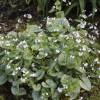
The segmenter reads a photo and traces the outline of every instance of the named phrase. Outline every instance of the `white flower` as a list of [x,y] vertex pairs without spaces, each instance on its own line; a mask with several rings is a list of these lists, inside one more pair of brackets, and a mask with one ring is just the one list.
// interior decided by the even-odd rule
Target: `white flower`
[[88,48],[88,52],[91,52],[93,50],[90,48]]
[[48,53],[45,53],[45,57],[48,56]]
[[47,91],[45,94],[48,96],[48,95]]
[[27,14],[24,14],[25,19],[27,16]]
[[22,78],[21,76],[20,80],[23,84],[24,83],[26,82],[26,78]]
[[7,65],[6,68],[9,69],[12,67],[9,65]]
[[32,15],[31,14],[27,14],[27,18],[30,19],[32,19]]
[[100,50],[98,50],[97,51],[100,55]]
[[11,46],[10,41],[5,41],[5,45],[8,46],[10,46],[10,44]]
[[16,58],[15,56],[15,59],[19,59],[18,55]]
[[85,51],[86,51],[87,47],[88,46],[84,45],[83,46],[82,50]]
[[76,56],[70,55],[70,58],[74,59],[75,57]]
[[94,14],[91,13],[87,16],[90,17]]
[[65,96],[69,96],[66,92]]
[[17,46],[17,48],[27,48],[28,46],[26,41],[24,40],[25,41],[21,41]]
[[34,73],[30,75],[30,77],[34,77],[38,76]]
[[57,40],[54,40],[54,42],[57,42]]
[[97,12],[97,9],[95,7],[94,11]]
[[88,65],[88,63],[84,63],[84,66],[87,67]]
[[18,39],[13,39],[14,42],[18,41]]
[[18,67],[15,69],[17,71],[21,69],[22,68]]
[[42,48],[37,49],[40,51],[41,51],[45,50]]
[[83,55],[83,52],[80,52],[78,53],[80,57],[81,56]]
[[26,68],[22,68],[21,70],[24,74],[25,72],[26,74],[27,70]]
[[60,49],[59,51],[57,48],[56,53],[60,53]]
[[94,61],[94,62],[98,62],[99,60],[97,57]]
[[81,37],[80,36],[79,32],[78,31],[71,33],[77,38]]
[[63,88],[58,87],[57,89],[59,93],[62,93],[63,92]]
[[68,2],[69,5],[71,5],[71,2]]
[[82,41],[80,39],[76,39],[76,42],[79,43]]
[[97,69],[100,70],[100,67]]
[[64,84],[63,87],[64,89],[68,89],[68,86]]
[[66,0],[63,0],[63,2],[66,2]]
[[82,14],[79,16],[85,19],[88,17],[84,14]]
[[39,39],[35,39],[35,43],[40,43],[42,41]]
[[20,17],[18,20],[18,23],[22,23],[22,21]]
[[17,71],[13,71],[12,74],[14,77],[17,73]]
[[33,62],[32,65],[33,69],[35,66],[35,64]]
[[83,97],[80,97],[79,100],[83,100]]
[[85,28],[86,24],[86,22],[85,21],[81,21],[81,23],[77,25],[79,26],[77,27],[84,28]]

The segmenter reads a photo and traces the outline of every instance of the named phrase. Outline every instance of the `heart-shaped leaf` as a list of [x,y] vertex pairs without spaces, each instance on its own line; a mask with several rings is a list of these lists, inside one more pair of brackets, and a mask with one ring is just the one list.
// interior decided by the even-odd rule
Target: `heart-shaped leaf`
[[88,91],[92,90],[91,89],[91,84],[90,80],[86,77],[82,77],[80,81],[80,86],[84,89]]

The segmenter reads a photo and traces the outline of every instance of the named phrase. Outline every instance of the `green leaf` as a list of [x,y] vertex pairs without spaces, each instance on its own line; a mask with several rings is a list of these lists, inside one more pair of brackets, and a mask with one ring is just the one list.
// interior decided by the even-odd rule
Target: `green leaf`
[[45,88],[49,88],[48,84],[44,82],[42,82],[42,86]]
[[85,7],[85,1],[83,0],[79,0],[80,8],[81,8],[81,12],[83,12]]
[[63,51],[58,57],[58,64],[61,65],[66,65],[66,59],[67,61],[66,55],[65,51],[64,53]]
[[97,1],[99,0],[91,0],[92,5],[93,9],[93,17],[95,13],[95,10],[97,9],[96,2]]
[[45,74],[45,71],[41,69],[42,70],[38,70],[36,73],[37,80],[41,80]]
[[91,84],[90,80],[86,77],[83,76],[80,81],[80,86],[84,89],[88,91],[92,90],[91,89]]
[[56,88],[56,85],[54,81],[50,79],[47,79],[46,82],[50,88]]
[[71,99],[75,99],[78,95],[80,92],[80,87],[79,80],[74,78],[71,78],[73,79],[69,82],[68,89],[69,95]]
[[39,92],[35,91],[34,92],[33,90],[32,95],[33,100],[42,100],[40,97],[40,96]]
[[6,83],[7,79],[7,75],[2,71],[1,73],[0,71],[0,85],[4,85],[2,84]]
[[26,93],[26,92],[25,88],[19,88],[16,86],[12,86],[11,89],[12,94],[15,95],[22,96],[20,95],[25,95]]
[[41,85],[39,84],[35,85],[37,84],[32,85],[32,86],[35,91],[40,91],[41,87]]
[[25,50],[24,48],[23,57],[25,61],[24,60],[24,65],[25,67],[29,67],[32,62],[33,55],[32,54],[31,49],[30,51],[27,47]]

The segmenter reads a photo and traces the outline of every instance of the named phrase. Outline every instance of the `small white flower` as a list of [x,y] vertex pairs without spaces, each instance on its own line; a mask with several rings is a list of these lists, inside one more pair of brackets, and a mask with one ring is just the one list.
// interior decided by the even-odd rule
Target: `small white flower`
[[7,65],[6,68],[9,69],[12,67],[9,65]]
[[32,15],[31,14],[27,14],[27,18],[30,19],[32,19]]
[[100,75],[98,77],[100,80]]
[[69,5],[71,5],[71,2],[68,2]]
[[88,17],[84,14],[82,14],[79,16],[85,19]]
[[39,39],[35,39],[35,43],[40,43],[42,41]]
[[27,16],[27,14],[24,14],[25,19]]
[[47,97],[48,95],[48,93],[46,92]]
[[35,64],[33,62],[32,65],[33,69],[35,66]]
[[37,49],[40,51],[41,51],[45,50],[42,48]]
[[45,57],[48,56],[48,53],[45,53]]
[[83,45],[83,46],[82,50],[85,51],[86,51],[87,48],[86,45]]
[[66,0],[63,0],[63,2],[66,2]]
[[62,93],[63,92],[63,88],[58,87],[57,89],[59,93]]
[[56,53],[60,53],[60,49],[59,51],[57,48]]
[[86,24],[86,23],[87,22],[83,21],[79,24],[78,23],[78,27],[83,28],[85,28]]
[[38,76],[34,73],[30,75],[30,77],[34,77]]
[[90,17],[94,14],[91,13],[87,16]]
[[70,55],[70,58],[74,59],[75,57],[76,56]]
[[100,67],[97,69],[100,70]]
[[81,37],[80,36],[79,32],[78,31],[71,33],[77,38]]
[[67,93],[65,95],[66,97],[69,96]]
[[21,69],[22,68],[18,67],[15,69],[17,71]]
[[14,77],[17,73],[17,71],[13,71],[12,74]]
[[68,89],[68,86],[67,85],[63,85],[64,90],[65,89]]
[[97,57],[94,61],[94,62],[98,62],[99,60]]
[[83,52],[80,52],[78,53],[80,57],[81,56],[83,55]]
[[20,17],[18,20],[18,23],[22,23],[22,21]]
[[79,100],[83,100],[83,97],[80,97]]
[[26,78],[22,78],[21,76],[20,80],[23,84],[24,83],[26,82]]
[[80,39],[76,39],[76,42],[79,43],[82,41]]
[[15,56],[15,59],[19,59],[18,55],[16,58]]
[[54,40],[55,44],[58,40]]
[[95,7],[94,11],[97,12],[97,9]]
[[27,48],[28,46],[26,41],[24,40],[25,41],[21,41],[17,46],[17,48]]
[[88,52],[91,52],[93,50],[90,48],[88,48]]
[[98,50],[97,51],[100,55],[100,50]]
[[88,65],[88,63],[84,63],[84,66],[87,67]]

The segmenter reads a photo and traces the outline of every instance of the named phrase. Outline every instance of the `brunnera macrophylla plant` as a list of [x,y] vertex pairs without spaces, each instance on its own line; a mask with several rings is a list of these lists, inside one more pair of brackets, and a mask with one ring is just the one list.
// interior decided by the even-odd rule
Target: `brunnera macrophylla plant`
[[28,25],[26,30],[23,32],[15,33],[17,32],[10,32],[6,35],[1,34],[0,37],[0,85],[2,85],[7,82],[8,82],[12,83],[11,90],[13,94],[18,96],[25,95],[28,93],[27,92],[24,85],[28,86],[30,90],[29,94],[30,92],[32,95],[33,100],[48,100],[49,97],[53,100],[60,100],[61,95],[65,95],[65,98],[75,99],[79,94],[82,88],[83,89],[87,91],[90,91],[92,87],[92,78],[100,78],[100,74],[98,70],[100,70],[100,61],[99,57],[100,53],[100,45],[93,40],[86,37],[88,36],[87,31],[83,29],[76,28],[70,25],[67,19],[63,18],[49,18],[48,17],[47,22],[46,30],[41,29],[39,26],[35,25]]

